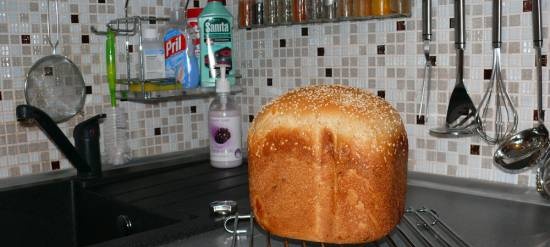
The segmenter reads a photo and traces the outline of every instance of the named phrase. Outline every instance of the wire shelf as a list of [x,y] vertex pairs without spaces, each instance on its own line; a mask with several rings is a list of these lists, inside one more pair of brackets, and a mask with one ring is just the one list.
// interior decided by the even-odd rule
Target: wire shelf
[[[354,246],[375,247],[469,247],[470,245],[465,241],[443,221],[435,211],[431,209],[423,208],[416,209],[412,208],[407,208],[401,221],[391,233],[378,241]],[[237,215],[228,216],[224,221],[225,230],[232,235],[231,247],[275,246],[282,246],[286,247],[293,246],[301,247],[312,246],[334,246],[329,244],[317,243],[296,240],[284,239],[272,236],[268,232],[265,241],[260,243],[256,239],[253,215]],[[242,221],[248,220],[244,228]]]

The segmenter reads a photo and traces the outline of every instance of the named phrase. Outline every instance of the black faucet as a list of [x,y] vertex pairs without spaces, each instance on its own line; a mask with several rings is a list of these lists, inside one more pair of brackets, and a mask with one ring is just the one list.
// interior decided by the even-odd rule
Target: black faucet
[[51,140],[60,150],[70,162],[77,171],[77,177],[84,179],[96,178],[101,176],[101,162],[99,142],[100,131],[99,124],[99,120],[107,116],[104,114],[99,114],[78,124],[75,128],[73,134],[75,141],[74,147],[69,140],[59,128],[55,122],[43,111],[31,105],[18,105],[16,108],[17,121],[35,121],[39,126]]

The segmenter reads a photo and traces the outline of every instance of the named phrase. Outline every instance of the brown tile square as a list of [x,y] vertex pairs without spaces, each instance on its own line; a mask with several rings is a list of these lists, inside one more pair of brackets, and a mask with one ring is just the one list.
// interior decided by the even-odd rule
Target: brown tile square
[[308,36],[308,28],[306,27],[302,27],[301,31],[301,35],[304,36]]
[[531,12],[532,10],[532,0],[524,0],[523,3],[523,12]]
[[430,56],[429,58],[431,65],[432,66],[436,66],[436,56]]
[[378,45],[377,48],[377,54],[380,55],[384,55],[385,53],[385,45]]
[[485,80],[490,80],[491,78],[492,73],[492,69],[484,69],[483,74],[484,72],[483,76]]
[[84,44],[88,44],[90,42],[89,35],[82,35],[81,38],[82,43]]
[[323,56],[325,55],[325,51],[323,47],[318,47],[317,50],[317,56]]
[[284,39],[280,39],[279,42],[279,46],[282,48],[286,47],[286,40]]
[[21,35],[21,43],[24,44],[30,44],[31,42],[31,40],[30,35]]
[[424,125],[425,123],[425,116],[423,115],[416,115],[416,124],[419,125]]
[[71,23],[79,23],[79,15],[75,14],[71,15],[70,20],[71,18]]
[[58,161],[51,161],[51,170],[56,170],[60,169],[60,162]]
[[10,177],[19,176],[21,175],[21,172],[19,167],[13,167],[9,168],[8,172]]
[[473,155],[480,155],[480,145],[471,144],[470,147],[470,154]]
[[332,77],[332,71],[333,73],[332,68],[326,68],[325,71],[325,76],[328,77]]
[[397,31],[402,31],[406,30],[406,28],[405,21],[397,21],[396,23],[396,27]]

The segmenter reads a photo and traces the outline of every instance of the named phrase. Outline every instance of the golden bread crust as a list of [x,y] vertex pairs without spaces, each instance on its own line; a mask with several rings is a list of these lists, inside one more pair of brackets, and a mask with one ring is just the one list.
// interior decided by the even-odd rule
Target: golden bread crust
[[397,111],[386,101],[364,90],[337,85],[301,87],[285,94],[265,106],[255,119],[249,131],[248,148],[250,204],[257,221],[265,230],[281,237],[327,243],[362,243],[376,240],[388,234],[398,223],[404,211],[408,149],[407,137],[404,126]]

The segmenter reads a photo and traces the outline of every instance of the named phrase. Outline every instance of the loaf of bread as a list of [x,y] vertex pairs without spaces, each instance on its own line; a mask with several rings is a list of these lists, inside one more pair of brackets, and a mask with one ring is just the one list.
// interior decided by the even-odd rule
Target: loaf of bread
[[377,240],[388,234],[399,222],[404,212],[408,150],[408,143],[405,129],[398,112],[385,100],[361,89],[337,85],[306,87],[292,90],[264,106],[253,122],[248,135],[249,189],[251,207],[258,223],[264,230],[281,237],[316,242],[342,244],[363,243]]

